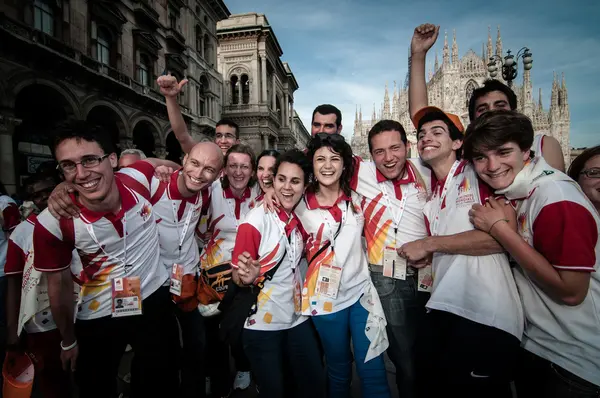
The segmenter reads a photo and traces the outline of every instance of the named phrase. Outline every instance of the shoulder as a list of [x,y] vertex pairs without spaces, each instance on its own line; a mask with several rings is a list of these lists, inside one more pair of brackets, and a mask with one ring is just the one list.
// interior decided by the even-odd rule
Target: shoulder
[[23,221],[17,225],[11,234],[9,239],[17,244],[21,247],[23,247],[23,243],[31,240],[33,234],[35,222],[28,220]]
[[257,227],[264,222],[265,219],[270,216],[266,212],[263,205],[257,206],[249,210],[244,219],[243,223],[247,224],[251,224]]
[[12,206],[17,206],[17,204],[14,199],[7,195],[1,195],[0,198],[0,210],[3,210],[9,206],[14,205]]

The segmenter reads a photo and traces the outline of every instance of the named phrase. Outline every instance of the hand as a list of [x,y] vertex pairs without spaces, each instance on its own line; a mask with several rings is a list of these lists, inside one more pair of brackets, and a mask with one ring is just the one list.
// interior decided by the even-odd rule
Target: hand
[[244,284],[249,285],[253,283],[259,277],[261,265],[258,261],[251,258],[249,252],[244,252],[238,256],[237,271],[238,277]]
[[265,209],[269,212],[273,212],[274,211],[281,206],[281,205],[273,189],[269,190],[264,193],[263,205]]
[[421,53],[425,54],[432,47],[436,41],[439,33],[439,26],[434,25],[428,23],[416,26],[411,42],[411,54]]
[[187,84],[188,80],[184,79],[178,82],[175,76],[169,75],[163,75],[158,77],[157,81],[161,94],[168,98],[176,98],[178,94],[182,91],[183,87]]
[[73,187],[70,183],[62,182],[55,188],[48,199],[48,209],[53,216],[58,219],[63,218],[70,219],[70,218],[79,216],[80,210],[73,202],[68,194],[75,191]]
[[423,259],[428,258],[429,253],[426,249],[426,239],[422,239],[407,243],[406,243],[400,248],[396,250],[400,256],[407,259],[410,265],[415,264],[421,264]]
[[[484,206],[476,203],[469,212],[469,218],[471,223],[478,229],[491,234],[493,228],[497,226],[498,223],[504,223],[507,219],[505,211],[505,207],[511,207],[510,204],[502,203],[494,198],[489,198]],[[516,216],[513,215],[514,220],[515,230],[516,228]],[[513,211],[514,214],[514,210],[507,209],[506,212]]]
[[170,178],[174,171],[173,168],[166,166],[162,165],[164,166],[159,166],[155,168],[155,177],[159,179],[162,182],[169,182]]
[[67,351],[61,349],[60,359],[61,359],[63,370],[67,371],[69,368],[73,373],[76,369],[76,362],[78,355],[79,348],[77,344],[75,347]]
[[412,267],[418,269],[423,268],[429,265],[431,265],[432,261],[432,254],[429,254],[424,258],[420,260],[414,261],[408,261],[407,264]]

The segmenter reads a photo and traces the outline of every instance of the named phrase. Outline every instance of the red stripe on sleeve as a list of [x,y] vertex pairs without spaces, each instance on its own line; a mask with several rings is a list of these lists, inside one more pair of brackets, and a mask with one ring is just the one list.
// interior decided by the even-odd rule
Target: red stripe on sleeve
[[66,240],[62,240],[58,238],[50,232],[39,222],[34,226],[33,242],[34,252],[43,253],[43,255],[34,255],[34,268],[40,271],[58,271],[69,267],[72,259],[72,252],[74,248],[74,244],[70,241],[74,235],[73,224],[72,219],[70,223],[71,232],[69,229],[68,224],[64,224],[68,227],[63,232],[63,234],[67,233]]
[[12,231],[20,222],[20,214],[18,208],[15,204],[11,203],[3,210],[3,214],[4,224],[3,229],[6,231]]
[[118,177],[122,183],[131,189],[139,194],[147,200],[150,201],[150,193],[148,189],[141,183],[134,178],[128,175],[123,173],[118,173]]
[[261,234],[255,227],[248,223],[244,223],[239,226],[231,261],[237,264],[237,259],[239,255],[245,252],[249,253],[252,259],[259,259],[259,248],[261,240]]
[[5,267],[5,272],[7,275],[14,274],[20,274],[23,272],[27,256],[19,246],[13,241],[9,239],[8,244],[7,253]]
[[149,162],[145,160],[141,160],[136,162],[129,166],[128,167],[138,170],[140,172],[147,178],[148,184],[150,187],[155,171],[155,167]]
[[353,175],[352,175],[350,183],[350,188],[355,191],[357,191],[356,190],[358,186],[358,176],[361,163],[360,158],[356,156],[353,158],[354,170]]

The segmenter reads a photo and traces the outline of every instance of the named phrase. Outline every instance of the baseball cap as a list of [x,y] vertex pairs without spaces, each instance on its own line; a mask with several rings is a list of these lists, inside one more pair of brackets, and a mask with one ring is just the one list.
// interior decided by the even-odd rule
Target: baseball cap
[[[444,112],[439,108],[432,106],[426,106],[428,107],[421,108],[414,116],[412,120],[415,127],[419,130],[424,123],[421,123],[422,119],[427,115],[431,115],[434,114],[439,115],[439,120],[443,120],[450,123],[456,127],[464,135],[464,127],[461,121],[459,116],[454,114]],[[435,120],[428,117],[427,119],[428,121]]]

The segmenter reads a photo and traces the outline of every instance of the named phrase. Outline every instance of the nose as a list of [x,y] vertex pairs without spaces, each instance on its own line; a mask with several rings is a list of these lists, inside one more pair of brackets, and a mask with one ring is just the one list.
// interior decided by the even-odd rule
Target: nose
[[389,161],[393,160],[392,152],[388,150],[385,150],[384,153],[384,161],[388,162]]
[[500,162],[497,160],[495,156],[490,156],[487,160],[487,170],[493,172],[498,170],[500,166]]
[[286,181],[283,186],[282,188],[285,190],[291,190],[291,183],[288,181]]
[[79,164],[76,165],[76,177],[80,179],[82,179],[86,177],[90,174],[90,171],[84,167],[83,166],[83,165],[79,163]]

